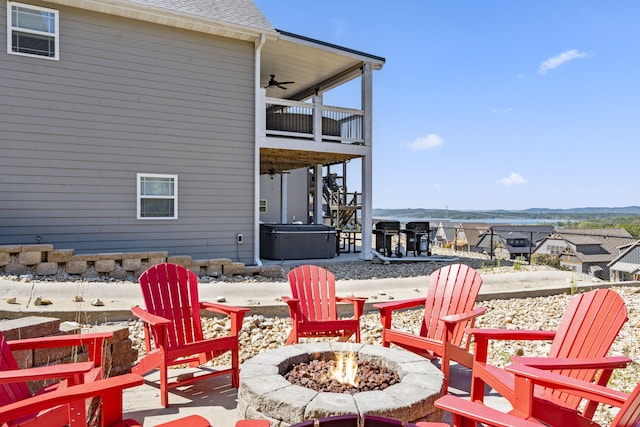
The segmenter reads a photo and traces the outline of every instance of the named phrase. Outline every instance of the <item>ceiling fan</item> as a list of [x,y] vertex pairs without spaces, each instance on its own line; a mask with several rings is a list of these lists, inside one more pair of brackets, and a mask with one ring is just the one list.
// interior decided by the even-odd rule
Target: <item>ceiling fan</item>
[[265,88],[276,87],[286,90],[288,88],[283,85],[293,84],[295,83],[294,81],[290,81],[282,82],[277,81],[274,74],[272,74],[270,79],[267,85]]

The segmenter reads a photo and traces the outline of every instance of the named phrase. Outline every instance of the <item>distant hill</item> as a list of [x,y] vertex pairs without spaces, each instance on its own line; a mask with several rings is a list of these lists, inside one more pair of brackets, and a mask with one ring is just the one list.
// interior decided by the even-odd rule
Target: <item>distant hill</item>
[[445,219],[462,220],[505,219],[556,219],[560,221],[567,220],[581,220],[614,218],[640,216],[640,206],[630,206],[626,207],[589,207],[564,209],[532,208],[524,210],[509,210],[467,211],[436,209],[411,208],[399,209],[373,209],[372,213],[374,217],[391,217]]

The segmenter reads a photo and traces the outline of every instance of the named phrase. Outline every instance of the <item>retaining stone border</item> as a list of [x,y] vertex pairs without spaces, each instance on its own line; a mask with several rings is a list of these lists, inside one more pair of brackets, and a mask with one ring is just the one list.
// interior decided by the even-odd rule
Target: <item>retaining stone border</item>
[[247,266],[243,263],[234,262],[230,259],[215,259],[195,260],[190,256],[169,256],[167,251],[151,252],[75,254],[73,249],[56,249],[50,244],[37,244],[35,245],[0,245],[0,270],[6,274],[19,275],[31,272],[37,276],[78,275],[85,279],[97,278],[104,276],[118,280],[124,280],[131,276],[136,279],[149,267],[156,264],[167,262],[178,264],[190,269],[201,277],[206,276],[217,278],[223,276],[233,276],[238,275],[249,276],[258,275],[271,278],[280,278],[284,275],[282,269],[278,266]]
[[[434,407],[435,400],[442,395],[443,373],[428,360],[404,350],[372,345],[332,342],[317,342],[284,346],[274,350],[265,351],[244,362],[241,367],[238,394],[238,411],[241,419],[269,419],[271,427],[285,427],[311,419],[317,419],[330,416],[357,413],[361,418],[365,414],[387,416],[408,422],[425,421],[441,421],[442,411]],[[380,391],[371,391],[349,394],[319,392],[292,384],[283,377],[295,364],[318,358],[330,360],[335,352],[356,353],[359,360],[373,361],[394,371],[400,376],[400,382]]]

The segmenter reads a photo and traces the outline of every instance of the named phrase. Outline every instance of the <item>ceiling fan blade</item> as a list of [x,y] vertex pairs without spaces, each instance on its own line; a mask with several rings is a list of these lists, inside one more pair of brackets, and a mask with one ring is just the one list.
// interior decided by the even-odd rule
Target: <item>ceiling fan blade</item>
[[287,90],[287,87],[280,85],[282,84],[276,84],[278,85],[274,85],[277,87],[284,90]]

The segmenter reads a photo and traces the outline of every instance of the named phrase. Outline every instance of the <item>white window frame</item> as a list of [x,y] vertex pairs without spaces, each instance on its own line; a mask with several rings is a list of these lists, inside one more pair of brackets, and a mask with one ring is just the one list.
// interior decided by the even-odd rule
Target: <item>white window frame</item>
[[[8,54],[52,60],[59,60],[59,10],[47,8],[17,2],[7,1],[7,52]],[[13,6],[51,13],[54,15],[54,32],[52,33],[14,26],[12,8]],[[22,33],[52,37],[54,41],[54,56],[46,56],[23,52],[17,52],[13,50],[13,34],[15,30]]]
[[[143,173],[137,173],[136,179],[137,185],[136,197],[137,203],[137,220],[167,220],[178,219],[178,175]],[[173,200],[174,209],[173,211],[174,215],[165,217],[148,217],[142,216],[141,207],[142,209],[142,199],[154,199],[169,199]],[[168,178],[173,179],[173,195],[142,195],[141,192],[142,187],[141,184],[142,178]]]

